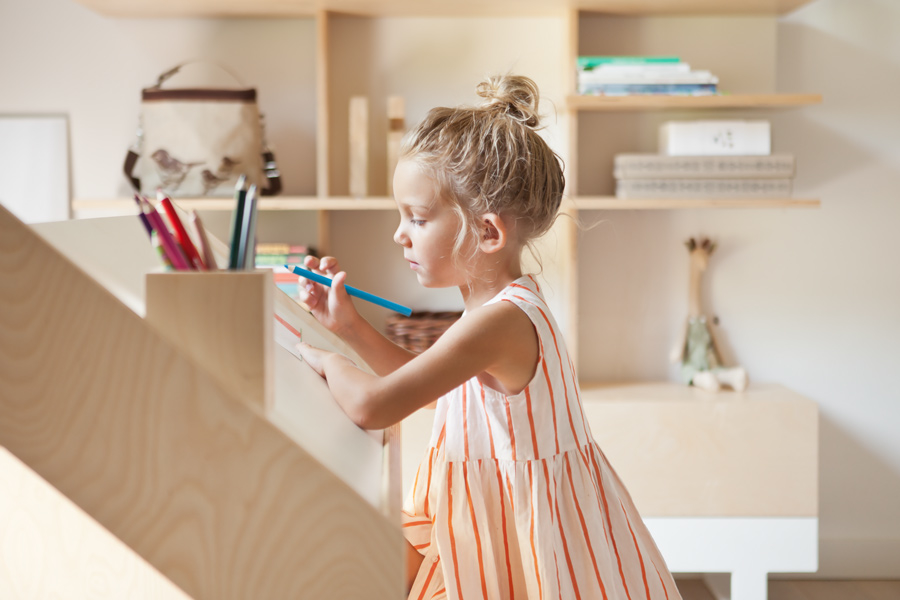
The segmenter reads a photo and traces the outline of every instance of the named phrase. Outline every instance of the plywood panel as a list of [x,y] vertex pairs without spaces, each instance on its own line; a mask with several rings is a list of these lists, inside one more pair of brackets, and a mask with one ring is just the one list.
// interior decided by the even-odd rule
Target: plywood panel
[[184,354],[7,211],[0,209],[0,443],[194,598],[299,597],[332,598],[400,598],[402,537],[398,529],[261,415],[222,388]]
[[0,590],[0,598],[7,600],[31,600],[39,598],[84,598],[116,600],[126,598],[133,600],[189,600],[188,596],[140,557],[5,449],[0,447]]
[[271,270],[259,270],[253,272],[237,271],[153,273],[147,275],[146,319],[235,396],[257,406],[266,415],[274,404],[273,293],[275,289]]

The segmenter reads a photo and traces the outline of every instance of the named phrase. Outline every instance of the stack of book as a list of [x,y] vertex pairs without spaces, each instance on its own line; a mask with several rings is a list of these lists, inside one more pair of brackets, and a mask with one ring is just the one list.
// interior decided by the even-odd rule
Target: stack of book
[[771,154],[770,131],[769,123],[765,121],[693,121],[665,123],[660,129],[660,154],[617,154],[614,160],[614,176],[616,180],[616,196],[620,198],[782,198],[791,196],[795,164],[794,156],[787,154]]
[[274,278],[276,286],[294,299],[299,299],[298,277],[285,267],[303,266],[303,261],[307,255],[316,255],[315,250],[308,246],[284,243],[257,243],[256,248],[255,268],[268,268],[274,270]]
[[616,96],[633,95],[713,95],[717,93],[718,78],[709,71],[701,70],[692,70],[689,64],[673,56],[582,56],[577,58],[577,85],[579,94]]

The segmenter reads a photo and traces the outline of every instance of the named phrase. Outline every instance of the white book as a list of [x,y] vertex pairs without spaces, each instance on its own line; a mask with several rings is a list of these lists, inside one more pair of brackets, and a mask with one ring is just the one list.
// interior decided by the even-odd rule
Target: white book
[[710,179],[700,178],[645,178],[643,179],[617,179],[616,184],[616,197],[625,199],[632,198],[755,198],[790,197],[792,190],[792,178],[741,178],[737,179],[719,178]]
[[754,155],[771,155],[771,129],[770,122],[763,120],[695,120],[693,121],[670,121],[663,124],[659,131],[659,153],[665,155],[681,156]]
[[621,153],[614,156],[614,178],[619,179],[633,179],[716,178],[792,178],[795,173],[795,157],[790,154],[773,154],[765,156],[744,156],[740,155],[718,156],[677,156],[653,154]]
[[718,78],[708,70],[682,73],[675,72],[669,73],[599,73],[595,71],[582,72],[578,76],[579,84],[586,85],[606,83],[623,84],[639,84],[656,83],[671,84],[718,83]]

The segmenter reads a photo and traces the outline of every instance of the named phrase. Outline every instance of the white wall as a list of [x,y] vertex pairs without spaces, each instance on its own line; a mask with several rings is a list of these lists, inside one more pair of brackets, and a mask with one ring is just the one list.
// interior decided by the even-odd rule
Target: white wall
[[803,192],[823,199],[823,208],[807,220],[798,215],[771,233],[765,252],[770,256],[783,255],[786,262],[763,281],[770,289],[780,291],[784,303],[769,302],[774,323],[758,333],[774,337],[780,329],[790,331],[771,358],[758,349],[747,357],[760,367],[821,403],[821,468],[822,568],[839,572],[900,575],[900,378],[900,235],[900,109],[900,4],[893,0],[820,0],[785,19],[779,29],[779,84],[792,89],[822,91],[825,104],[778,123],[806,165],[797,180]]
[[[775,61],[778,91],[822,92],[824,105],[764,114],[773,121],[777,149],[798,155],[797,196],[822,198],[821,209],[588,213],[585,218],[606,220],[581,240],[581,371],[584,380],[655,379],[675,378],[665,358],[686,310],[687,264],[682,242],[688,235],[711,235],[721,242],[707,275],[706,302],[720,318],[726,357],[746,365],[754,381],[777,381],[818,401],[821,409],[821,576],[900,577],[900,396],[900,286],[898,274],[900,207],[900,118],[896,100],[900,95],[900,6],[894,0],[818,0],[771,25],[757,19],[748,25],[778,45],[775,59],[768,52],[751,65]],[[74,196],[85,198],[119,197],[127,190],[120,174],[122,155],[133,140],[140,91],[162,71],[189,56],[211,56],[231,66],[249,84],[257,87],[289,194],[314,194],[315,25],[309,20],[133,20],[99,17],[69,0],[2,1],[0,7],[0,113],[65,113],[70,115]],[[524,32],[509,23],[488,36],[473,22],[468,40],[479,50],[434,62],[404,62],[414,39],[393,37],[403,20],[390,20],[365,29],[381,50],[368,58],[384,66],[367,85],[388,92],[394,80],[408,84],[398,92],[413,97],[409,120],[421,117],[425,103],[471,102],[475,76],[510,66],[538,72],[539,83],[552,93],[564,53],[561,21],[549,18],[545,31],[531,20]],[[394,215],[367,213],[335,222],[353,235],[334,239],[337,251],[351,252],[365,243],[370,259],[352,266],[369,271],[372,291],[389,295],[373,285],[381,280],[414,289],[385,267],[397,258],[385,234],[394,228]],[[268,228],[307,228],[308,222],[277,217]],[[417,305],[449,303],[449,299],[416,296]],[[429,31],[453,31],[467,24],[452,22]],[[760,66],[755,75],[762,86],[772,83]],[[410,80],[427,81],[427,90],[408,85]],[[432,68],[447,76],[425,79]],[[396,75],[405,68],[411,79]]]
[[[890,0],[818,0],[776,22],[773,30],[761,19],[740,26],[757,30],[758,36],[723,38],[718,46],[690,56],[695,44],[687,36],[661,44],[660,37],[678,29],[688,35],[698,19],[660,18],[637,26],[626,18],[589,29],[601,50],[612,44],[621,51],[659,52],[680,44],[694,65],[701,69],[724,56],[743,55],[740,72],[723,63],[714,67],[726,89],[736,90],[746,75],[762,82],[771,57],[756,47],[758,39],[777,42],[776,90],[823,93],[824,104],[811,107],[750,113],[727,110],[716,115],[771,119],[774,150],[797,155],[796,197],[822,199],[820,209],[584,213],[586,223],[601,222],[580,240],[581,372],[583,380],[677,380],[677,370],[666,359],[687,310],[688,264],[683,242],[688,236],[709,235],[720,242],[705,277],[704,306],[719,317],[725,358],[747,367],[752,381],[779,382],[817,401],[820,407],[820,576],[900,577],[900,371],[900,237],[895,233],[900,220],[900,41],[900,3]],[[666,115],[589,117],[584,128],[621,151],[654,151],[652,135],[661,119],[691,117],[674,111]],[[594,150],[582,132],[580,169],[596,168],[581,178],[581,193],[612,192],[609,169],[595,167],[612,161],[610,148]],[[709,30],[734,29],[734,19],[720,18]]]

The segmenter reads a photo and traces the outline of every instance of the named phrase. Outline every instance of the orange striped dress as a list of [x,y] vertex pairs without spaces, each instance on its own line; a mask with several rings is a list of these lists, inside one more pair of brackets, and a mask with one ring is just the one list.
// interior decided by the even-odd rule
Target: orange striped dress
[[670,573],[623,484],[592,437],[582,409],[576,375],[559,330],[533,278],[523,276],[489,302],[512,302],[527,314],[535,326],[540,342],[540,358],[535,377],[521,394],[509,397],[481,384],[475,377],[438,400],[432,437],[403,510],[403,526],[406,539],[425,556],[409,596],[413,599],[500,599],[525,598],[541,600],[589,598],[617,600],[660,599],[676,600],[681,598]]

